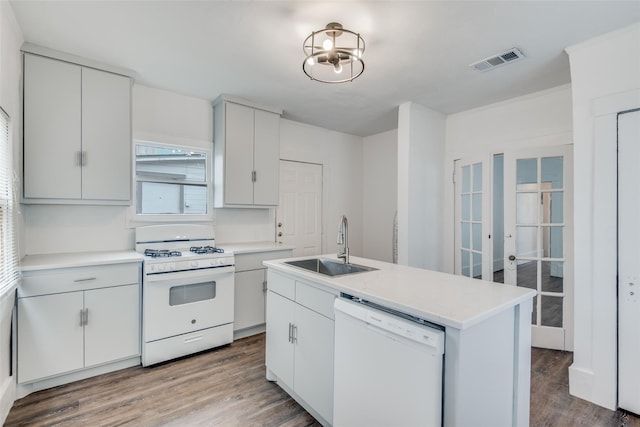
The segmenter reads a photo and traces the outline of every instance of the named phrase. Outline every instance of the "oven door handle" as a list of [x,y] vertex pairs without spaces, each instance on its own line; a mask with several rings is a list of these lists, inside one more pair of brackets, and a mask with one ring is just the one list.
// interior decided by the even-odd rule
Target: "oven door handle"
[[153,273],[145,272],[144,276],[146,281],[150,282],[169,281],[182,280],[180,281],[197,280],[201,279],[205,280],[216,279],[222,275],[231,274],[235,273],[235,266],[225,266],[227,267],[205,268],[207,269],[188,270],[167,272]]

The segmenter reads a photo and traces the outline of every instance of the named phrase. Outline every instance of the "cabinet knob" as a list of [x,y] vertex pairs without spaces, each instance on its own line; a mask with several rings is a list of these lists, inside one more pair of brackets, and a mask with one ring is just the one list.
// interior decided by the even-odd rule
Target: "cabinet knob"
[[282,227],[282,222],[280,222],[276,225],[280,228]]
[[514,261],[516,260],[516,256],[514,255],[509,255],[508,259],[510,260],[508,261]]
[[278,237],[282,237],[282,232],[278,232]]

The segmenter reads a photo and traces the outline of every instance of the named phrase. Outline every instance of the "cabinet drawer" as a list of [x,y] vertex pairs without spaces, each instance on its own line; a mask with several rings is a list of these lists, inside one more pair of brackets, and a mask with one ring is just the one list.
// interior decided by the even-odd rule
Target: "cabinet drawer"
[[140,282],[140,262],[123,264],[57,269],[28,272],[24,273],[18,292],[18,297],[26,297],[106,287],[131,284],[136,284]]
[[296,281],[296,302],[310,309],[331,319],[334,319],[334,313],[333,306],[336,295],[319,289],[315,287],[302,282]]
[[289,299],[293,301],[295,298],[295,280],[289,277],[276,273],[272,270],[268,270],[267,283],[268,289]]
[[279,250],[277,251],[268,251],[262,252],[241,254],[235,255],[235,263],[236,271],[240,271],[260,269],[265,267],[262,263],[263,261],[276,259],[287,258],[291,257],[292,254],[292,250]]

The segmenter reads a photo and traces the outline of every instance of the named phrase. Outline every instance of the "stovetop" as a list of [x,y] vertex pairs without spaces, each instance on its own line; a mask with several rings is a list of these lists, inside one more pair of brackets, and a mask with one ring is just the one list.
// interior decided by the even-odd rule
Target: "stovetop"
[[161,258],[180,257],[184,255],[201,255],[222,254],[224,253],[224,249],[212,246],[206,245],[208,246],[194,246],[190,247],[188,251],[185,249],[156,249],[146,248],[144,251],[144,255],[148,257],[155,258]]

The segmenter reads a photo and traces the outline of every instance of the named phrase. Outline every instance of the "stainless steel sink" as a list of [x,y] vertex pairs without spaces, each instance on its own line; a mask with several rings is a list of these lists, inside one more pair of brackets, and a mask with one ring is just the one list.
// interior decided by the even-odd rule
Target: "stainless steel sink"
[[375,268],[358,265],[349,263],[349,264],[321,258],[308,259],[284,262],[286,264],[313,272],[329,276],[337,276],[358,273],[376,270]]

